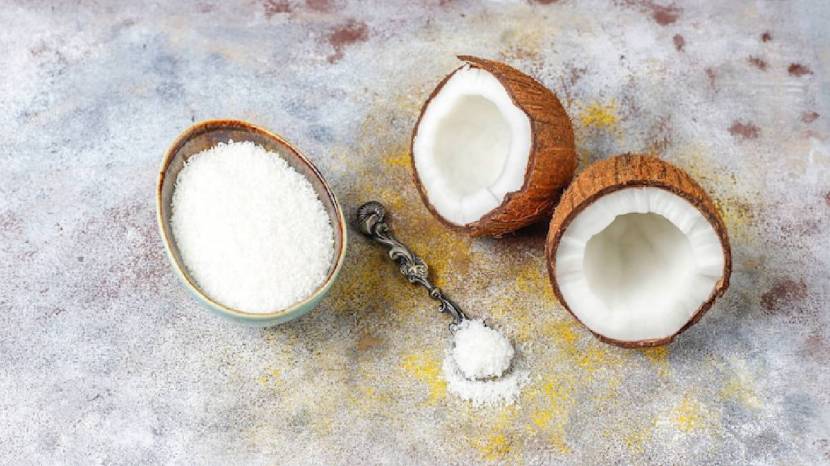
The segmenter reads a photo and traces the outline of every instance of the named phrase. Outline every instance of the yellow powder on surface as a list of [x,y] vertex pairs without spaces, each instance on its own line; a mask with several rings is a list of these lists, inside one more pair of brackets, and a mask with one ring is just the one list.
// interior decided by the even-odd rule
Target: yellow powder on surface
[[[504,47],[501,54],[506,60],[529,60],[534,61],[540,59],[540,49],[542,48],[544,35],[548,32],[551,24],[528,25],[528,19],[524,19],[519,23],[520,27],[505,30],[499,38]],[[538,23],[541,18],[536,18],[533,22]]]
[[516,424],[517,416],[523,411],[523,407],[519,404],[500,406],[485,410],[473,408],[471,404],[465,403],[460,413],[452,418],[452,426],[457,437],[465,441],[462,446],[468,446],[477,451],[482,460],[499,464],[521,464],[518,460],[521,453],[521,437],[516,431]]
[[535,294],[544,299],[555,301],[555,299],[548,276],[546,266],[541,258],[538,260],[528,261],[528,263],[520,267],[516,273],[515,284],[516,290],[525,294]]
[[603,344],[592,342],[580,352],[576,359],[578,366],[590,373],[599,369],[608,368],[613,366],[619,364],[620,360],[611,350],[609,351]]
[[504,322],[510,326],[510,336],[513,341],[517,343],[527,342],[531,339],[534,332],[534,326],[538,323],[530,314],[523,312],[516,312],[517,307],[527,305],[520,301],[514,296],[507,294],[501,294],[488,309],[489,313],[488,317],[498,322]]
[[279,369],[273,368],[275,369],[269,369],[266,373],[259,376],[257,380],[260,385],[265,385],[277,383],[281,380],[282,373]]
[[441,373],[441,361],[433,355],[419,352],[410,354],[403,357],[401,363],[401,367],[406,373],[427,386],[429,395],[425,403],[430,404],[434,404],[438,401],[446,397],[446,389],[447,385]]
[[624,435],[623,440],[629,452],[635,455],[642,455],[645,451],[645,446],[654,434],[654,422],[651,422],[640,428],[631,428],[631,426],[626,426],[626,429],[631,429]]
[[746,366],[746,362],[742,360],[732,361],[730,365],[733,371],[730,377],[728,377],[719,393],[719,399],[726,401],[736,401],[746,407],[753,409],[758,409],[762,407],[762,403],[753,386],[752,376]]
[[731,170],[723,165],[713,154],[715,149],[697,144],[677,148],[670,154],[669,161],[682,168],[708,192],[725,224],[732,242],[754,243],[760,236],[758,229],[757,214],[754,208],[757,204],[756,200],[762,198],[760,193],[764,188],[758,180],[763,179],[760,175],[756,177],[749,173],[742,173],[740,178]]
[[640,349],[640,351],[657,369],[659,376],[665,378],[669,376],[669,370],[670,368],[668,360],[669,352],[669,347],[666,345],[658,347]]
[[720,398],[728,400],[734,400],[740,402],[741,404],[750,408],[757,409],[761,407],[761,403],[753,388],[740,378],[736,376],[728,380],[720,392]]
[[725,224],[730,236],[733,241],[737,239],[744,241],[750,241],[755,235],[753,228],[756,224],[755,215],[749,202],[735,197],[727,197],[729,198],[714,199],[715,205]]
[[[558,320],[544,322],[541,326],[541,332],[544,339],[556,348],[553,359],[549,359],[541,371],[547,372],[541,384],[536,384],[529,389],[522,403],[531,407],[528,411],[528,429],[531,434],[542,433],[555,450],[563,454],[571,453],[570,443],[575,440],[569,438],[568,427],[572,413],[578,410],[605,408],[615,405],[623,379],[620,371],[626,367],[625,363],[637,355],[601,343],[569,316],[562,315]],[[618,439],[623,436],[617,432]],[[588,392],[591,396],[582,396]]]
[[384,158],[383,161],[389,167],[409,169],[411,168],[411,158],[409,153],[407,149],[407,151],[394,153]]
[[575,377],[569,373],[560,373],[545,379],[537,396],[543,400],[543,407],[534,411],[530,415],[530,421],[535,428],[547,433],[549,442],[561,453],[570,453],[570,448],[566,440],[566,429],[574,403],[573,392],[575,388]]
[[599,128],[609,128],[617,124],[618,120],[617,112],[617,104],[615,100],[612,100],[605,104],[596,101],[589,104],[579,113],[579,118],[583,126],[589,126]]
[[681,431],[690,432],[700,430],[706,426],[708,422],[706,418],[707,416],[706,410],[700,401],[688,395],[686,395],[674,409],[671,414],[670,419],[674,427]]
[[486,461],[495,461],[504,459],[511,452],[511,441],[504,433],[498,432],[490,435],[475,444],[476,449],[482,454],[482,458]]
[[564,350],[569,352],[575,350],[574,346],[578,339],[579,338],[576,332],[576,324],[570,319],[566,318],[564,319],[548,323],[544,328],[544,334]]

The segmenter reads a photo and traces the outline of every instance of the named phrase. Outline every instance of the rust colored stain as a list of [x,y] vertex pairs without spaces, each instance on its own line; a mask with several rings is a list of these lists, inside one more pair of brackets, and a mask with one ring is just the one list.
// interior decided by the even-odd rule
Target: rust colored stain
[[830,206],[830,191],[828,191],[825,195],[825,197],[824,198],[827,205]]
[[566,72],[560,79],[562,84],[561,89],[561,97],[566,105],[568,108],[572,102],[572,90],[575,85],[586,73],[587,69],[583,67],[578,67],[568,64],[567,67]]
[[748,62],[760,70],[764,71],[767,69],[768,65],[763,59],[757,57],[751,56],[748,57]]
[[761,296],[761,303],[763,308],[768,312],[772,312],[780,309],[782,305],[790,305],[791,303],[800,301],[804,299],[808,296],[808,292],[807,287],[803,280],[796,281],[790,278],[786,278],[776,281],[772,288]]
[[678,51],[682,52],[685,46],[685,40],[683,36],[679,34],[677,34],[673,36],[673,42],[675,47]]
[[663,153],[672,143],[672,138],[673,128],[670,116],[664,116],[659,118],[657,122],[647,133],[647,140],[650,141],[647,146],[649,150],[655,153]]
[[572,87],[586,74],[587,70],[585,67],[578,67],[570,66],[567,73],[568,79],[568,85]]
[[821,115],[814,111],[807,111],[803,113],[802,112],[801,121],[807,124],[814,122],[814,121],[820,117],[820,116]]
[[705,72],[710,85],[713,89],[716,89],[716,77],[717,77],[716,73],[714,69],[709,67],[705,69]]
[[761,38],[762,42],[768,42],[772,40],[772,35],[769,31],[765,31],[765,32],[761,34]]
[[560,0],[532,0],[536,3],[544,5],[549,5],[555,3],[556,3]]
[[791,63],[788,68],[788,72],[791,76],[800,77],[809,74],[813,73],[811,69],[801,64],[797,63]]
[[651,0],[624,0],[624,3],[628,5],[638,7],[649,12],[654,20],[661,26],[666,26],[670,24],[675,23],[682,13],[682,9],[672,4],[668,5],[660,5]]
[[802,353],[817,360],[824,361],[830,353],[830,344],[819,331],[813,331],[807,338],[804,343]]
[[291,13],[291,7],[287,0],[267,0],[262,3],[264,10],[265,16],[269,19],[275,15],[281,13]]
[[345,24],[338,27],[329,34],[327,39],[329,44],[332,46],[335,52],[327,58],[330,63],[334,63],[340,60],[344,55],[344,49],[353,44],[366,41],[368,37],[368,26],[364,23],[351,20]]
[[662,6],[649,1],[642,4],[650,9],[654,20],[661,26],[665,26],[676,22],[682,12],[680,8],[672,5]]
[[306,0],[305,4],[309,9],[320,12],[327,12],[332,10],[333,6],[332,2],[329,0]]
[[745,139],[754,139],[758,137],[760,133],[760,130],[757,126],[750,122],[742,123],[738,121],[734,121],[732,125],[728,129],[729,133],[736,137],[739,136]]
[[209,13],[215,10],[215,6],[212,4],[206,3],[202,3],[197,6],[197,11],[200,13]]

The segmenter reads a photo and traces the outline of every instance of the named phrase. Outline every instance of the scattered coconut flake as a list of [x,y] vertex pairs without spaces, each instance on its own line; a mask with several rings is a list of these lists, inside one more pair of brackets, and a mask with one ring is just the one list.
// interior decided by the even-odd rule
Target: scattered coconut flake
[[482,379],[501,376],[510,366],[514,353],[514,349],[506,337],[499,332],[485,325],[482,320],[464,320],[456,329],[454,336],[453,356],[458,367],[467,379]]
[[484,325],[483,320],[466,320],[459,325],[454,334],[454,343],[452,349],[448,351],[442,367],[448,390],[463,399],[472,402],[474,407],[502,404],[512,404],[518,396],[521,388],[530,377],[526,370],[518,370],[515,366],[510,370],[515,351],[506,337],[498,331]]
[[478,380],[467,379],[458,367],[450,351],[443,361],[442,370],[449,391],[464,400],[471,402],[474,407],[491,406],[502,404],[508,405],[513,404],[518,397],[522,387],[530,380],[528,371],[515,368],[502,377],[494,379]]
[[183,261],[189,272],[205,293],[222,304],[248,312],[265,313],[283,309],[309,296],[325,280],[334,254],[334,232],[324,207],[309,181],[285,162],[279,155],[251,142],[230,142],[214,146],[191,157],[178,176],[172,200],[171,228]]

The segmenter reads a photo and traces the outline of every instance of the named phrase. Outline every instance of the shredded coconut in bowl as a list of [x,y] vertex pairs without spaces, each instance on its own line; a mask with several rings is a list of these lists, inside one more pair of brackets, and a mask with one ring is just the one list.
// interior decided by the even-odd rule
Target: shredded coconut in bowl
[[231,142],[219,144],[191,157],[178,175],[172,200],[171,225],[175,241],[187,270],[206,294],[224,305],[247,312],[266,313],[286,308],[306,298],[324,282],[334,254],[334,231],[324,207],[308,179],[294,169],[279,155],[251,142]]

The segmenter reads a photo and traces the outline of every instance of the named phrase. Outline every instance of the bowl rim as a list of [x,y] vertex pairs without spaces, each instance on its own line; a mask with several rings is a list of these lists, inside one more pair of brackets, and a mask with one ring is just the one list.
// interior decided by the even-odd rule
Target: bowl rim
[[[156,183],[156,220],[168,259],[179,277],[185,285],[193,294],[213,308],[230,316],[251,321],[266,321],[287,317],[302,310],[307,306],[320,299],[336,278],[345,260],[347,237],[347,226],[342,208],[330,186],[317,168],[299,149],[279,135],[263,127],[239,119],[207,119],[192,124],[178,135],[169,146],[163,157]],[[234,128],[257,133],[275,140],[290,150],[297,159],[308,167],[321,183],[334,208],[339,228],[335,228],[335,235],[340,236],[340,246],[334,257],[334,265],[320,285],[304,299],[285,308],[270,312],[260,313],[249,312],[225,305],[213,299],[200,289],[178,262],[172,248],[175,239],[167,235],[164,227],[162,190],[169,166],[179,149],[194,135],[206,132],[214,128]]]

